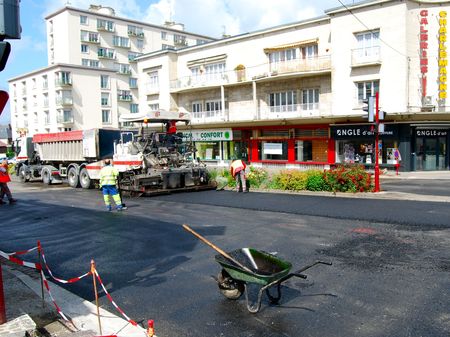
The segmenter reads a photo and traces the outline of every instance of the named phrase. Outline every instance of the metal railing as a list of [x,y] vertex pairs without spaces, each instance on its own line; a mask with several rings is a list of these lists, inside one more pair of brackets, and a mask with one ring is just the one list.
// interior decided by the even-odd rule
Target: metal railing
[[312,74],[322,72],[331,71],[331,55],[302,59],[297,59],[274,63],[267,62],[263,64],[242,69],[225,71],[216,73],[208,73],[181,77],[170,82],[170,89],[175,90],[211,86],[216,86],[256,80],[262,80],[266,78],[298,73],[305,74]]
[[228,114],[228,109],[223,109],[225,110],[204,111],[198,112],[193,112],[192,115],[191,123],[194,124],[210,123],[213,122],[225,121]]
[[351,52],[351,62],[352,66],[355,66],[367,64],[376,64],[381,63],[380,49],[379,45],[375,47],[365,48],[352,49]]

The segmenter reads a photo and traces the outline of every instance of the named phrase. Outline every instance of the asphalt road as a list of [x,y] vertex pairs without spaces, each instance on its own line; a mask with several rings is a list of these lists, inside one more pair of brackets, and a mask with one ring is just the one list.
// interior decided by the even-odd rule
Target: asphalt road
[[[238,194],[227,191],[209,191],[127,200],[128,210],[122,213],[105,213],[99,192],[58,187],[44,188],[39,184],[21,186],[13,184],[12,189],[19,202],[12,206],[1,206],[0,249],[7,251],[26,249],[41,241],[49,264],[56,275],[68,279],[88,271],[91,258],[95,259],[98,271],[114,299],[129,316],[138,321],[154,319],[157,336],[424,336],[448,336],[450,332],[450,216],[450,203],[424,202],[258,193]],[[308,280],[293,278],[283,283],[280,306],[270,306],[265,297],[259,314],[250,314],[246,309],[244,296],[236,301],[227,300],[221,295],[213,278],[221,269],[214,259],[216,252],[182,229],[182,223],[186,223],[226,251],[247,247],[273,252],[298,268],[319,259],[333,261],[333,266],[318,266],[306,272]],[[86,280],[66,287],[88,300],[93,300],[92,285]],[[104,295],[100,303],[111,311],[115,310]],[[252,286],[251,294],[254,299],[256,286]]]

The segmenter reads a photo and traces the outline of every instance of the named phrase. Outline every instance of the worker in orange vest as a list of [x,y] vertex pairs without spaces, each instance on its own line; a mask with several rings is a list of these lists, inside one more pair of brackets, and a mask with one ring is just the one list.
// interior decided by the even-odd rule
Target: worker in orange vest
[[0,204],[4,204],[5,203],[3,200],[4,196],[6,195],[8,199],[10,204],[15,203],[17,200],[13,198],[8,186],[7,183],[11,181],[10,177],[8,173],[8,163],[6,159],[5,158],[0,165]]
[[235,179],[236,183],[236,188],[237,192],[241,192],[240,187],[241,183],[242,185],[242,191],[244,192],[248,192],[246,185],[246,177],[245,173],[246,165],[242,160],[238,159],[237,160],[233,160],[231,164],[230,171],[233,178]]

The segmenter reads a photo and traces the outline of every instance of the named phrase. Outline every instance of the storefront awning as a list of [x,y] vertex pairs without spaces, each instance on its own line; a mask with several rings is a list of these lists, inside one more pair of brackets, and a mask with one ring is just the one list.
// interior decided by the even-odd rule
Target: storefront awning
[[307,45],[316,44],[317,43],[319,39],[317,38],[313,39],[305,40],[287,44],[266,48],[264,50],[265,53],[269,53],[282,50],[288,49],[292,49],[298,47]]

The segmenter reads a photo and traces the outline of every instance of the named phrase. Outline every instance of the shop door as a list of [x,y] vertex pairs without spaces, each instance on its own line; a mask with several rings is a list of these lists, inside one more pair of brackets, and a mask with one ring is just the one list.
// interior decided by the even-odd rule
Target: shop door
[[437,137],[435,138],[417,138],[416,143],[417,152],[416,161],[416,169],[419,170],[431,171],[436,170],[445,170],[446,143],[446,137]]

